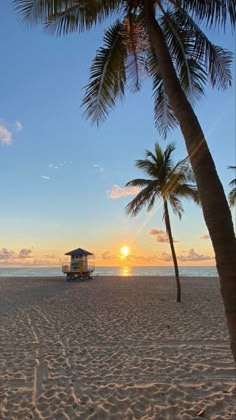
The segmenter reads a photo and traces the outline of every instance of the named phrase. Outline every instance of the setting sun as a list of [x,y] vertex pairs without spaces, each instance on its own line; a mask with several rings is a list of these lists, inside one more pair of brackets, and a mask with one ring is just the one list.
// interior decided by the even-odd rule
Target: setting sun
[[130,251],[129,247],[127,246],[123,246],[120,251],[121,251],[122,256],[124,256],[125,257],[129,255]]

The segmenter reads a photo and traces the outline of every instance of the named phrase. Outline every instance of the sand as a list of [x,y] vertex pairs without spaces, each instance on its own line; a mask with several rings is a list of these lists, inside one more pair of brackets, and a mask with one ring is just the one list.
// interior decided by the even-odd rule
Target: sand
[[218,280],[213,278],[182,278],[183,302],[179,304],[175,302],[175,283],[172,277],[96,277],[92,280],[68,282],[63,278],[0,278],[1,305],[0,312],[0,419],[70,419],[163,420],[167,419],[180,420],[201,418],[219,420],[236,418],[235,406],[236,402],[235,369],[229,346],[228,332],[226,327]]

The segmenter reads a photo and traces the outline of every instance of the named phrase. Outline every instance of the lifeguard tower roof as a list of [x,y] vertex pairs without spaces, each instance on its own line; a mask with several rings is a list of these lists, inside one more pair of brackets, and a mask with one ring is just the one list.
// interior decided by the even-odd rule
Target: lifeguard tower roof
[[86,256],[93,255],[92,253],[83,249],[79,248],[74,250],[73,250],[69,252],[65,253],[65,255],[74,256]]

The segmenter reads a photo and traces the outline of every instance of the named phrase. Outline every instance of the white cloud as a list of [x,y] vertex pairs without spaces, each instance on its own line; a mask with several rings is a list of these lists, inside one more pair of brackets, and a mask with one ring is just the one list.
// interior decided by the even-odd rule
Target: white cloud
[[18,121],[16,119],[15,126],[17,130],[17,131],[21,131],[23,128],[22,124]]
[[[51,169],[57,169],[60,167],[57,165],[55,165],[51,163],[49,165],[50,170]],[[61,165],[59,164],[60,166],[64,166],[61,164]]]
[[12,142],[12,134],[4,125],[0,125],[0,143],[10,145]]
[[41,175],[40,177],[43,179],[48,180],[51,178],[48,176]]
[[64,167],[64,166],[72,164],[72,161],[63,161],[65,162],[61,162],[54,164],[56,163],[50,163],[48,166],[48,168],[53,169],[59,169],[60,167]]
[[112,199],[119,199],[117,198],[133,195],[137,195],[140,191],[139,187],[127,187],[121,188],[116,184],[112,186],[111,190],[108,191],[108,197]]
[[104,168],[98,164],[93,164],[92,166],[98,170],[98,172],[103,173],[104,172]]

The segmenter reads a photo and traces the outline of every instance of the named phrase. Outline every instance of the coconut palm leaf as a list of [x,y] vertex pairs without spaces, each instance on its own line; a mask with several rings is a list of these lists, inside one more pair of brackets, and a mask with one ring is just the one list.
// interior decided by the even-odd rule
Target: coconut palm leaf
[[[231,186],[232,188],[228,196],[230,207],[233,207],[236,203],[236,178],[234,178],[229,184],[230,188]],[[228,169],[233,169],[234,171],[236,170],[236,166],[228,166]]]
[[[155,180],[149,180],[147,186],[144,187],[136,196],[126,207],[125,209],[127,213],[128,214],[132,216],[136,216],[141,210],[143,207],[147,205],[149,211],[152,208],[156,197],[157,197],[156,187],[156,183]],[[137,181],[139,180],[132,180],[125,185],[128,186],[137,186]],[[138,184],[141,186],[142,182]]]
[[176,0],[176,7],[180,7],[197,19],[199,21],[205,22],[207,26],[217,26],[221,25],[225,26],[229,18],[233,28],[236,22],[236,4],[235,0]]
[[128,53],[126,61],[127,85],[131,92],[135,92],[141,89],[142,85],[142,80],[145,75],[147,75],[146,61],[145,56],[145,51],[148,45],[148,41],[145,33],[143,30],[143,23],[141,18],[135,14],[129,13],[124,20],[124,26],[126,30],[127,37],[126,38],[126,44]]
[[204,92],[204,86],[207,81],[207,74],[204,66],[200,64],[200,60],[196,61],[193,57],[193,37],[191,32],[183,27],[176,18],[177,13],[169,12],[164,12],[163,16],[160,20],[160,24],[163,32],[179,78],[181,85],[189,100],[193,102],[195,98],[198,99]]
[[[172,210],[174,214],[178,216],[180,220],[182,217],[182,215],[184,211],[184,209],[181,203],[181,201],[173,192],[168,199],[169,202]],[[163,217],[164,219],[165,215],[163,212]]]
[[[206,72],[213,87],[221,88],[225,89],[231,86],[232,78],[230,67],[233,57],[232,53],[212,43],[191,16],[186,13],[183,9],[179,8],[172,16],[175,27],[181,27],[185,33],[189,34],[189,40],[187,45],[186,54],[198,63],[199,66]],[[202,81],[207,82],[207,77],[204,81],[204,74],[202,74]]]
[[14,0],[15,8],[19,13],[22,19],[29,25],[38,24],[42,23],[47,30],[58,35],[66,34],[70,32],[76,31],[80,32],[90,28],[97,23],[100,23],[114,12],[118,12],[122,6],[119,0],[88,0]]
[[235,205],[236,201],[236,186],[234,189],[233,187],[229,194],[229,202],[231,207],[233,207]]
[[89,84],[84,88],[86,89],[83,101],[84,111],[84,116],[91,119],[92,123],[97,123],[107,117],[109,110],[115,107],[116,99],[124,97],[124,91],[126,80],[125,59],[126,61],[127,51],[124,40],[125,38],[123,24],[118,21],[105,32],[104,39],[105,47],[98,49],[96,56],[93,61],[90,71],[90,77]]
[[169,131],[171,130],[178,124],[174,114],[169,104],[169,101],[164,89],[163,82],[160,73],[158,64],[156,59],[152,51],[150,49],[147,60],[147,65],[149,73],[152,78],[153,86],[154,113],[154,119],[155,125],[159,132],[162,137],[166,138]]

